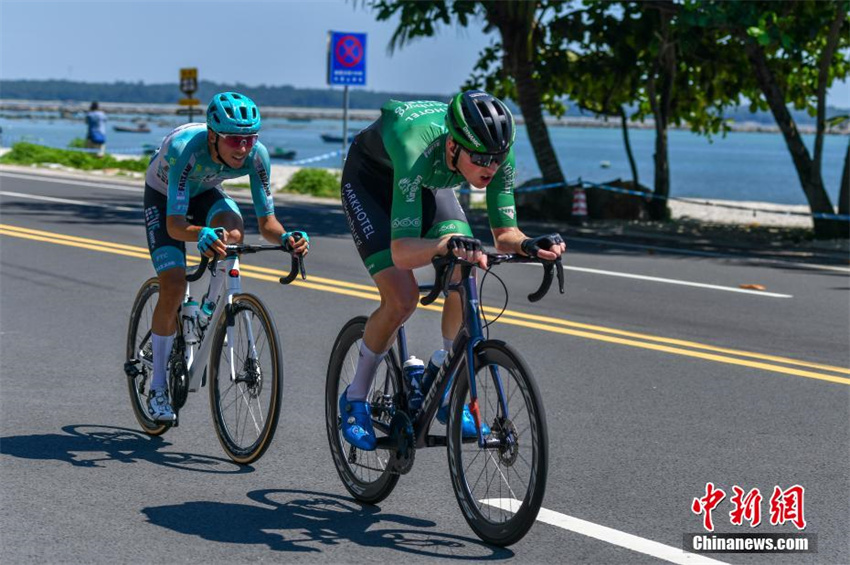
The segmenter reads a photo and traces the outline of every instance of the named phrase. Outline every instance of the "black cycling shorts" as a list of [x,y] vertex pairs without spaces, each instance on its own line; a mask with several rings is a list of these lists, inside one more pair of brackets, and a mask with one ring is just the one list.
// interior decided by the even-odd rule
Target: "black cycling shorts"
[[[391,240],[391,215],[393,184],[392,171],[380,165],[366,155],[355,140],[351,146],[344,166],[341,183],[341,197],[344,212],[357,249],[364,264],[372,276],[393,265],[390,248]],[[424,189],[422,195],[422,221],[421,238],[437,239],[448,234],[456,234],[471,237],[472,233],[466,216],[452,189]]]
[[[168,233],[166,223],[166,215],[167,197],[146,184],[144,196],[144,205],[148,247],[154,267],[157,273],[174,268],[185,268],[185,242],[174,239]],[[192,224],[198,226],[209,226],[214,216],[221,212],[228,211],[234,212],[241,218],[238,206],[231,198],[218,188],[211,188],[191,198],[186,219]]]

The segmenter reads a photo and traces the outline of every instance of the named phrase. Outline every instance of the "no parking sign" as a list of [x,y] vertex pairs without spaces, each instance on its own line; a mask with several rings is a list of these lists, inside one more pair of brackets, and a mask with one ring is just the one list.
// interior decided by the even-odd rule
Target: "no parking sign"
[[328,46],[328,70],[327,77],[329,85],[353,85],[366,86],[366,33],[337,32],[331,31]]

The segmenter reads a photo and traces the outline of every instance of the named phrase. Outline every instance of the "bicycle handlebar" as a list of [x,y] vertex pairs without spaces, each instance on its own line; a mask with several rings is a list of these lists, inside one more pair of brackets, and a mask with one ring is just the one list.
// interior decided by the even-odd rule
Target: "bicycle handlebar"
[[[551,261],[515,254],[487,253],[488,265],[494,265],[505,263],[541,263],[544,267],[544,272],[540,287],[528,296],[529,302],[536,302],[543,298],[549,291],[554,275],[557,274],[560,294],[564,294],[564,272],[561,258]],[[470,263],[451,254],[436,257],[431,260],[436,272],[435,281],[428,295],[419,300],[422,305],[428,305],[434,302],[440,293],[447,295],[454,268],[458,264],[476,266],[478,263]]]
[[[253,245],[235,244],[233,245],[226,245],[228,256],[256,253],[263,251],[269,251],[273,250],[282,251],[286,251],[284,245]],[[285,277],[280,277],[279,282],[284,285],[289,284],[300,274],[302,279],[306,279],[306,272],[303,256],[290,252],[292,260],[289,274]],[[188,282],[194,282],[200,279],[203,275],[205,269],[209,266],[210,271],[214,273],[219,260],[217,254],[211,261],[209,257],[203,255],[198,269],[190,274],[185,275]]]

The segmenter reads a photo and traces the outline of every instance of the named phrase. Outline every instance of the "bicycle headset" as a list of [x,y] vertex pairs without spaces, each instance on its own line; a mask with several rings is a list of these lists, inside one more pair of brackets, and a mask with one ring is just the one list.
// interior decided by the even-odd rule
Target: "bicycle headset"
[[511,112],[503,102],[486,92],[479,90],[470,90],[457,93],[449,103],[446,115],[446,125],[452,138],[460,145],[453,154],[453,167],[456,167],[460,146],[475,153],[494,154],[502,154],[508,151],[514,143],[515,135],[515,123]]

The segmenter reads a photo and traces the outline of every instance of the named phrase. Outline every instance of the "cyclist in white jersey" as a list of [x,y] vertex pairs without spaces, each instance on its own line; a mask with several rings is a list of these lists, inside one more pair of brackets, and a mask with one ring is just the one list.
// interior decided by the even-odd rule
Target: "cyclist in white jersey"
[[[185,293],[185,242],[197,242],[199,251],[209,257],[224,257],[226,244],[243,242],[244,224],[237,205],[223,190],[221,181],[249,175],[252,197],[261,235],[271,243],[282,243],[299,254],[308,253],[309,238],[305,232],[287,232],[276,218],[269,180],[269,158],[267,149],[257,140],[262,121],[257,106],[249,97],[233,92],[215,94],[207,108],[206,124],[189,124],[179,127],[166,136],[147,169],[144,203],[148,245],[160,284],[160,293],[152,318],[153,372],[149,408],[152,418],[157,421],[175,421],[167,392],[166,366],[177,330],[176,312]],[[212,308],[223,283],[223,277],[214,277],[210,296],[205,298],[203,308]],[[213,228],[223,228],[221,238]]]

